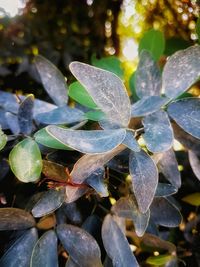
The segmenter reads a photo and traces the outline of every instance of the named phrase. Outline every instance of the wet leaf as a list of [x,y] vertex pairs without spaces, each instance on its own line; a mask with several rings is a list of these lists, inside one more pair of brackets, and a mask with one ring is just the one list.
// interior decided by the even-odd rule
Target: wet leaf
[[0,150],[2,150],[5,146],[7,142],[7,137],[1,129],[1,126],[0,128]]
[[157,64],[156,63],[153,59],[150,53],[151,52],[145,51],[147,50],[142,50],[139,57],[140,57],[138,66],[136,71],[135,78],[135,83],[136,91],[137,95],[141,98],[149,96],[155,96],[155,95],[159,96],[161,93],[162,82],[161,81],[161,74]]
[[150,52],[156,61],[163,55],[165,47],[165,41],[164,34],[160,31],[152,29],[148,31],[144,34],[144,35],[140,41],[139,46],[139,52],[143,51],[141,50],[146,50]]
[[108,255],[112,260],[113,266],[116,267],[134,267],[139,266],[135,257],[131,250],[128,242],[125,236],[117,224],[114,220],[111,215],[108,214],[105,218],[102,227],[102,238],[105,249]]
[[52,230],[49,231],[44,233],[40,238],[35,245],[32,253],[30,267],[58,267],[58,263],[57,244],[57,237],[54,231]]
[[181,185],[181,178],[180,173],[178,169],[178,165],[175,154],[172,148],[169,150],[163,153],[161,158],[158,162],[158,166],[157,164],[159,170],[172,185],[178,189]]
[[17,178],[21,181],[26,183],[31,182],[37,181],[39,178],[41,173],[42,167],[42,160],[41,156],[40,151],[36,142],[30,138],[27,138],[17,144],[12,150],[9,155],[9,160],[10,166],[13,172]]
[[162,197],[172,195],[176,193],[177,193],[177,188],[170,184],[164,183],[158,183],[158,184],[155,195],[157,197]]
[[97,106],[90,95],[88,93],[86,89],[78,82],[73,82],[71,85],[70,83],[68,95],[74,100],[82,105],[87,107],[89,108],[96,109],[97,107]]
[[40,217],[44,216],[53,212],[60,207],[65,200],[66,199],[65,190],[64,188],[61,188],[57,190],[55,189],[51,189],[45,192],[39,200],[34,206],[32,210],[32,212],[33,216],[37,218]]
[[68,147],[51,136],[46,130],[46,128],[42,128],[44,129],[41,129],[34,134],[34,137],[36,142],[45,146],[48,147],[55,149],[68,150],[72,150],[72,149]]
[[38,122],[45,124],[69,124],[82,121],[85,120],[84,113],[80,110],[75,108],[71,108],[67,106],[63,106],[65,107],[59,107],[55,109],[48,112],[38,114],[35,118]]
[[70,65],[70,69],[72,73],[81,83],[86,89],[100,109],[105,113],[108,120],[113,124],[126,127],[128,125],[130,118],[130,101],[125,88],[122,82],[116,75],[112,73],[83,63],[77,62],[72,62]]
[[184,50],[181,50],[170,56],[165,65],[163,71],[163,89],[166,96],[172,99],[177,97],[181,94],[187,90],[199,79],[200,73],[200,63],[199,59],[200,55],[200,46],[196,45],[188,48]]
[[128,130],[126,130],[126,135],[124,141],[123,139],[123,144],[129,148],[130,149],[136,152],[139,152],[140,151],[140,147],[135,138],[133,134],[134,134],[134,133]]
[[189,161],[192,169],[196,177],[200,180],[200,161],[196,153],[191,150],[189,150],[188,153],[189,157]]
[[165,254],[165,255],[152,256],[147,258],[146,263],[152,265],[156,266],[160,266],[165,264],[172,260],[175,257],[172,255]]
[[83,267],[102,267],[101,260],[101,254],[100,249],[96,241],[89,233],[82,229],[78,227],[71,225],[63,224],[57,226],[56,230],[59,238],[64,247],[64,248],[69,254],[73,261],[77,264]]
[[151,213],[151,217],[156,224],[168,227],[176,227],[181,223],[182,219],[182,217],[178,209],[165,198],[163,197],[155,197],[150,208]]
[[25,267],[30,266],[30,263],[32,251],[35,244],[38,238],[37,230],[35,228],[31,228],[33,229],[28,230],[15,241],[12,246],[8,249],[0,260],[0,266],[3,267],[11,267],[16,266]]
[[148,97],[144,97],[140,100],[135,103],[131,106],[131,116],[134,117],[139,117],[148,115],[156,111],[157,111],[163,106],[167,103],[168,99],[163,97],[157,96],[146,96]]
[[123,69],[121,67],[121,63],[119,59],[117,57],[113,56],[105,57],[98,59],[97,58],[93,56],[92,59],[92,65],[96,66],[97,67],[111,72],[115,74],[122,79],[124,74]]
[[20,132],[26,135],[27,135],[31,134],[32,130],[32,121],[33,115],[34,101],[34,97],[31,93],[31,95],[28,95],[22,102],[19,107],[18,112],[18,122],[20,130]]
[[112,209],[111,209],[113,213],[120,217],[127,218],[132,220],[134,224],[136,234],[141,237],[144,233],[148,225],[149,220],[150,216],[150,212],[149,210],[145,213],[144,214],[139,211],[136,201],[134,197],[135,196],[129,196],[127,197],[123,197],[118,200],[112,207]]
[[131,152],[129,158],[129,166],[130,174],[132,178],[132,182],[133,190],[135,196],[138,204],[138,207],[141,213],[146,213],[153,200],[156,190],[158,182],[158,171],[156,166],[154,162],[148,154],[142,150],[139,152]]
[[30,228],[34,226],[35,225],[35,221],[32,215],[28,212],[24,210],[16,208],[1,208],[0,211],[0,230],[20,230]]
[[75,164],[70,175],[71,175],[72,179],[74,183],[83,183],[85,179],[89,177],[93,172],[102,167],[115,156],[125,149],[124,146],[121,145],[111,151],[103,154],[91,155],[85,155],[78,160]]
[[156,153],[163,152],[170,149],[172,147],[174,138],[172,129],[167,113],[164,111],[160,110],[160,111],[155,112],[145,117],[142,122],[144,126],[144,129],[145,133],[143,136],[144,139],[147,147],[150,152]]
[[182,99],[175,102],[173,102],[168,106],[168,110],[167,110],[171,118],[176,121],[176,123],[188,133],[197,138],[200,139],[200,98],[185,98],[187,99]]
[[92,174],[87,178],[85,182],[91,186],[101,197],[107,197],[109,195],[108,188],[108,187],[105,181],[104,176],[104,172],[105,172],[103,168],[99,168],[101,169],[98,169]]
[[104,153],[109,151],[115,148],[122,143],[126,133],[125,129],[107,130],[99,130],[93,131],[79,130],[75,131],[75,130],[66,129],[55,126],[47,126],[47,132],[59,141],[68,146],[83,153],[93,154]]
[[67,89],[65,78],[59,70],[50,61],[45,58],[41,56],[37,56],[35,59],[35,64],[41,79],[44,88],[49,95],[58,107],[66,104],[68,102]]
[[190,204],[194,206],[198,206],[196,207],[200,206],[200,193],[198,192],[185,196],[186,197],[182,198],[183,201]]
[[[20,129],[18,121],[18,119],[17,115],[10,113],[11,112],[7,112],[6,111],[5,116],[7,120],[7,123],[11,131],[14,135],[18,135],[20,133]],[[31,123],[31,127],[32,129],[32,125]]]

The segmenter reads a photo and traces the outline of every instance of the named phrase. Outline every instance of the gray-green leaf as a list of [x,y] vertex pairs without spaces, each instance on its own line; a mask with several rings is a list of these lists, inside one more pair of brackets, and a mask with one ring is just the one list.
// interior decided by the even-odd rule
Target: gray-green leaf
[[44,88],[49,95],[58,107],[66,104],[68,102],[67,87],[66,83],[65,78],[55,65],[54,65],[48,60],[40,55],[36,57],[35,62],[36,67],[40,75],[41,80],[44,87]]
[[129,158],[129,166],[130,174],[132,178],[132,181],[133,191],[137,201],[140,212],[145,213],[146,213],[153,200],[156,190],[158,182],[158,171],[156,165],[148,154],[142,150],[139,152],[131,152]]
[[0,150],[2,150],[5,146],[7,142],[7,137],[1,129],[1,126],[0,128]]
[[163,74],[163,89],[166,96],[172,99],[177,97],[183,93],[187,90],[199,79],[200,73],[200,47],[199,45],[195,45],[183,50],[177,52],[168,58],[167,62],[164,67]]
[[200,98],[187,98],[185,99],[181,99],[177,101],[171,103],[168,107],[167,111],[172,119],[176,121],[176,123],[188,133],[197,138],[200,139]]
[[83,153],[93,154],[104,153],[114,149],[116,147],[122,143],[125,137],[126,132],[125,129],[107,130],[85,131],[87,130],[74,130],[66,129],[55,126],[49,126],[46,128],[47,132],[60,142],[67,146],[68,146]]
[[105,113],[107,118],[110,122],[119,126],[127,127],[130,119],[130,101],[128,95],[124,86],[121,80],[114,74],[108,71],[103,70],[83,63],[77,62],[72,62],[70,65],[70,69],[72,73],[80,82],[84,86],[95,102],[100,109]]

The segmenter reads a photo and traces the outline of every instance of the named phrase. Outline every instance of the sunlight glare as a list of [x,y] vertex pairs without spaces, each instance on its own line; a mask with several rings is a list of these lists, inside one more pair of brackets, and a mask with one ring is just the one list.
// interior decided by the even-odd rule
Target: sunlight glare
[[15,15],[19,14],[20,9],[24,8],[25,6],[25,1],[23,0],[0,0],[0,12],[3,16],[4,15],[12,17],[17,16]]

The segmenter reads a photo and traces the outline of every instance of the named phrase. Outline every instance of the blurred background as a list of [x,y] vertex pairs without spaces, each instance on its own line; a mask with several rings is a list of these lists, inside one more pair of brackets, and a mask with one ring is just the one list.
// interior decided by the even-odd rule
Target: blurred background
[[115,55],[119,57],[125,70],[125,79],[128,79],[135,69],[137,61],[137,52],[138,42],[146,31],[152,28],[162,31],[167,39],[165,51],[166,55],[172,53],[171,49],[178,49],[186,47],[197,41],[197,35],[195,29],[197,19],[199,15],[200,5],[200,1],[194,0],[185,0],[181,1],[175,0],[86,0],[74,0],[70,1],[58,0],[0,0],[0,89],[14,92],[19,91],[34,93],[38,97],[42,94],[42,90],[37,90],[37,76],[34,69],[31,64],[33,57],[38,54],[41,54],[49,59],[60,68],[66,77],[70,78],[68,70],[68,64],[73,60],[77,60],[90,63],[92,57],[100,58],[109,55]]

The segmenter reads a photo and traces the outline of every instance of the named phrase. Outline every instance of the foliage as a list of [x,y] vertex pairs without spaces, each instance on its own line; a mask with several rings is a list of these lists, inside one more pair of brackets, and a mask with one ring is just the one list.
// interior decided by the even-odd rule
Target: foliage
[[[75,61],[68,67],[79,82],[71,83],[69,92],[64,76],[51,62],[41,56],[37,56],[34,63],[44,87],[54,104],[35,99],[32,95],[22,96],[0,91],[0,121],[3,132],[1,130],[1,166],[9,153],[9,165],[20,184],[33,182],[34,189],[29,197],[18,202],[18,209],[13,207],[0,209],[0,230],[23,230],[20,236],[14,233],[15,240],[0,260],[0,266],[11,266],[13,257],[15,266],[58,266],[57,248],[59,243],[60,259],[65,260],[61,255],[65,255],[66,266],[114,266],[119,267],[138,266],[146,261],[147,264],[170,266],[177,266],[179,255],[176,246],[165,237],[161,227],[166,227],[167,236],[171,233],[169,228],[178,227],[182,221],[180,206],[173,196],[182,185],[173,146],[174,139],[179,140],[189,151],[191,166],[199,179],[199,166],[198,162],[200,138],[199,122],[200,112],[200,99],[196,97],[179,98],[198,80],[200,73],[200,46],[196,45],[175,53],[169,57],[162,71],[154,60],[154,49],[142,50],[137,70],[135,74],[135,92],[138,98],[137,103],[132,103],[121,80],[123,72],[117,58],[94,60],[94,66]],[[185,197],[184,201],[198,205],[194,195]],[[142,253],[142,260],[132,252],[130,243],[138,248],[138,254]],[[121,181],[112,190],[112,184],[114,179]],[[127,233],[125,219],[132,222]],[[159,251],[159,258],[153,257],[151,251]],[[74,107],[69,103],[69,97],[75,100]],[[43,230],[42,234],[38,240],[38,230]],[[49,181],[45,187],[44,180]],[[68,254],[62,254],[64,249]]]

